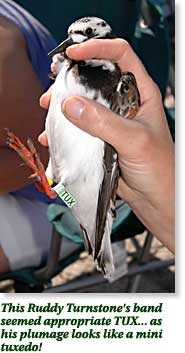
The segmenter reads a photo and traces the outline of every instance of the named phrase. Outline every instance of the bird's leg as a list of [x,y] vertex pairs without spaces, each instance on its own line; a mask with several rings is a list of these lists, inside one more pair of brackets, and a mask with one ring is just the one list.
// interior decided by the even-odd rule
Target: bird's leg
[[33,173],[28,177],[35,179],[35,184],[37,188],[40,192],[44,192],[52,199],[56,199],[57,195],[54,190],[53,190],[49,184],[45,173],[45,169],[35,148],[30,138],[27,139],[27,142],[28,148],[24,146],[24,145],[20,140],[14,133],[7,129],[7,142],[8,146],[18,153],[25,163],[32,171]]

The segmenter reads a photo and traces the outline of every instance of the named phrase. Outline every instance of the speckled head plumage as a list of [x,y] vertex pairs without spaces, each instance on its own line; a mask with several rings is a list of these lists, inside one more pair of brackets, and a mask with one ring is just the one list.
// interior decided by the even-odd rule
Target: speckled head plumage
[[104,20],[100,18],[96,17],[84,17],[74,22],[69,26],[68,31],[68,37],[65,41],[61,43],[53,50],[49,53],[50,57],[58,53],[60,53],[65,52],[66,48],[71,45],[76,43],[81,43],[90,39],[95,38],[115,38],[115,37],[112,33],[112,29],[108,23]]
[[99,18],[95,17],[86,17],[79,20],[78,20],[71,24],[68,30],[68,35],[72,37],[75,42],[80,42],[85,41],[92,38],[104,38],[108,37],[112,34],[112,30],[109,24],[105,21]]

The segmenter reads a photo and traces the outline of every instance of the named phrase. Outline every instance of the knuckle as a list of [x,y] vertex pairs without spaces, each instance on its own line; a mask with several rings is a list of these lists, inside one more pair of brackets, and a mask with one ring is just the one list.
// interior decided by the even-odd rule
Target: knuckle
[[126,48],[130,46],[129,44],[125,39],[121,38],[118,38],[114,40],[118,42],[116,43],[119,44],[121,48],[125,49]]
[[96,109],[95,115],[96,113],[95,117],[96,115],[96,126],[101,134],[101,131],[102,133],[105,127],[104,119],[104,115],[99,113],[99,110],[98,112],[96,108],[95,111]]
[[124,52],[130,48],[130,45],[125,39],[119,38],[117,39],[115,40],[117,40],[117,44],[119,48],[123,55],[123,51]]
[[100,110],[100,107],[95,103],[90,101],[88,105],[84,111],[83,112],[81,118],[81,122],[83,126],[84,128],[85,126],[85,131],[88,132],[94,136],[99,137],[103,134],[104,128],[104,116]]
[[119,61],[130,48],[131,48],[129,43],[124,39],[120,38],[118,38],[114,40],[115,42],[115,61]]
[[162,101],[162,96],[160,90],[158,86],[154,81],[153,83],[153,97],[155,100]]

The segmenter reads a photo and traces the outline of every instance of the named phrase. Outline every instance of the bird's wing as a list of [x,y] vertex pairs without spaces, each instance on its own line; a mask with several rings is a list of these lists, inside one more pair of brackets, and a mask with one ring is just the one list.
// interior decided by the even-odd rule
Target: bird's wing
[[[110,237],[112,225],[112,221],[115,215],[115,210],[114,206],[115,202],[116,192],[118,184],[118,180],[119,172],[118,167],[117,154],[113,147],[105,142],[104,165],[104,177],[100,188],[98,202],[96,220],[95,238],[95,242],[94,259],[97,260],[97,263],[100,269],[106,274],[108,265],[111,266],[111,262],[112,256],[110,247],[106,245],[107,241],[110,242],[109,238],[103,241],[104,235]],[[110,216],[107,215],[110,210]]]
[[134,75],[130,72],[123,72],[121,76],[120,80],[117,86],[116,91],[112,99],[112,105],[111,109],[116,113],[125,118],[129,118],[130,119],[134,118],[138,111],[141,103],[140,102],[140,95],[137,86],[136,80]]
[[81,230],[82,232],[81,233],[83,238],[85,250],[87,251],[89,255],[92,254],[92,248],[91,243],[89,237],[85,228],[80,224]]
[[[96,261],[97,260],[99,267],[103,270],[104,274],[108,263],[110,263],[110,259],[112,256],[104,242],[111,241],[108,239],[103,241],[104,236],[110,236],[111,232],[110,226],[107,222],[111,222],[114,216],[115,210],[114,211],[116,194],[118,183],[119,171],[117,154],[115,150],[112,146],[105,142],[104,165],[104,177],[101,186],[99,194],[97,210],[96,224],[95,235],[95,248],[94,257]],[[140,104],[140,98],[139,93],[134,75],[128,72],[123,73],[117,86],[116,92],[112,95],[111,102],[111,110],[120,115],[126,118],[133,118],[136,114],[139,108]],[[109,210],[112,211],[112,217],[108,214]],[[105,250],[103,255],[103,247]]]

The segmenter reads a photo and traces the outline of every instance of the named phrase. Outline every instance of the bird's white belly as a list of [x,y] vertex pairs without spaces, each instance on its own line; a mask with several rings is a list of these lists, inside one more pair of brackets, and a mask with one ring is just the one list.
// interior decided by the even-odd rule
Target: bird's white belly
[[[94,94],[92,90],[87,92],[84,86],[78,83],[70,69],[66,74],[67,66],[65,63],[53,86],[51,101],[46,121],[46,130],[47,134],[51,159],[51,164],[53,175],[57,183],[61,183],[65,185],[68,190],[76,199],[77,203],[73,208],[73,212],[78,220],[85,228],[94,227],[94,221],[96,216],[96,211],[100,186],[103,179],[103,168],[104,142],[84,132],[69,121],[63,114],[61,110],[62,101],[66,98],[75,95],[93,98]],[[101,104],[108,106],[106,101],[100,96],[98,100]],[[88,222],[91,218],[93,222]],[[90,233],[94,230],[89,229]]]

